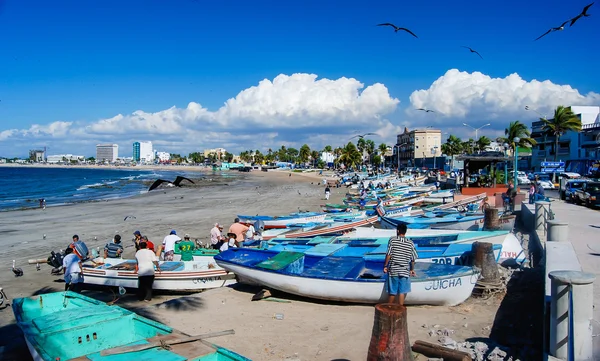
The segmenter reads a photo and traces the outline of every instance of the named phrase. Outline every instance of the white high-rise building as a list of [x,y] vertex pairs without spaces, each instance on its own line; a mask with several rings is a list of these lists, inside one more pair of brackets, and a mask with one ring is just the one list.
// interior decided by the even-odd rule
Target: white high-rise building
[[170,159],[170,153],[166,152],[158,152],[157,150],[156,154],[156,158],[158,158],[161,163],[168,162]]
[[102,162],[106,161],[112,163],[116,162],[118,155],[118,144],[98,144],[96,147],[96,162]]
[[154,161],[155,157],[153,149],[152,142],[150,141],[146,141],[148,142],[140,142],[140,154],[139,152],[140,160],[141,162],[150,163]]

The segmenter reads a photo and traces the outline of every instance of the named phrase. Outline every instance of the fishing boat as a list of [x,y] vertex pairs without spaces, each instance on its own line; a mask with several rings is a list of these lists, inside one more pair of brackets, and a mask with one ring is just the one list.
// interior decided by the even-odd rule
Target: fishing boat
[[69,291],[50,293],[24,298],[18,298],[13,301],[12,307],[18,327],[22,330],[28,348],[34,361],[87,360],[103,361],[140,360],[246,361],[250,360],[234,352],[207,342],[207,338],[234,333],[232,330],[193,337],[115,305],[112,305]]
[[[383,271],[383,259],[366,259],[362,257],[341,257],[310,255],[298,252],[277,252],[266,250],[244,249],[233,249],[222,253],[215,257],[216,262],[222,267],[236,273],[241,282],[261,285],[285,292],[306,297],[325,300],[372,304],[387,301],[387,295],[384,289],[385,275]],[[471,267],[429,263],[416,263],[415,268],[417,276],[412,278],[411,292],[406,297],[405,304],[450,305],[456,305],[465,301],[470,295],[479,276],[479,272]]]
[[[330,241],[325,243],[321,242],[314,242],[314,239],[275,239],[268,242],[267,249],[280,252],[282,251],[297,252],[313,255],[330,256],[341,257],[345,256],[371,258],[385,258],[387,250],[389,237],[369,238],[333,237]],[[417,262],[433,263],[457,265],[472,265],[472,243],[458,243],[434,245],[421,243],[417,241],[415,244],[418,256]],[[502,248],[502,244],[493,244],[494,259],[498,262],[500,258]]]
[[[223,287],[235,283],[235,276],[217,265],[212,257],[206,256],[197,261],[180,262],[170,261],[160,262],[161,272],[156,272],[152,289],[159,290],[186,291],[195,292],[206,289]],[[138,276],[135,270],[136,260],[107,258],[102,265],[89,262],[84,263],[83,268],[84,283],[105,286],[120,286],[128,288],[138,288]]]
[[236,216],[240,219],[241,224],[242,223],[252,224],[257,221],[263,221],[265,229],[285,227],[290,224],[319,223],[325,221],[326,214],[322,213],[308,212],[304,214],[297,214],[286,216],[270,216],[260,215],[254,216],[240,215]]
[[353,229],[353,228],[372,224],[378,221],[379,216],[374,216],[351,222],[335,222],[316,225],[311,225],[304,227],[301,225],[298,227],[282,229],[270,229],[262,232],[262,236],[263,240],[268,240],[277,237],[284,237],[288,238],[301,237],[312,237],[322,235],[340,235]]

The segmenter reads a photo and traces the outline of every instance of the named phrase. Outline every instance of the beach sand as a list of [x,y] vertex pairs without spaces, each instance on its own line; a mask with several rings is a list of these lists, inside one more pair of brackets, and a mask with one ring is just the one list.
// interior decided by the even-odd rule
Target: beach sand
[[[133,231],[139,230],[157,245],[173,228],[181,235],[187,233],[208,243],[210,230],[215,222],[223,223],[227,229],[237,214],[283,214],[300,210],[317,211],[324,200],[323,176],[314,173],[266,172],[254,171],[246,174],[238,174],[228,183],[203,182],[200,186],[162,189],[131,198],[77,204],[57,207],[0,213],[0,245],[3,250],[0,254],[0,285],[11,298],[63,290],[62,276],[50,276],[50,266],[43,263],[37,272],[35,265],[28,265],[27,260],[48,257],[51,250],[61,249],[68,245],[73,234],[77,234],[91,248],[102,247],[117,233],[122,235],[124,245],[130,245]],[[370,340],[374,314],[373,306],[319,302],[275,292],[276,297],[291,301],[287,303],[263,301],[251,302],[251,296],[260,289],[239,286],[217,289],[191,295],[157,294],[150,304],[137,301],[135,296],[128,293],[116,303],[192,335],[234,328],[236,334],[210,340],[255,360],[365,360]],[[472,299],[457,307],[408,307],[410,340],[437,342],[436,330],[448,329],[454,341],[488,336],[500,299],[495,297],[485,301]],[[27,360],[29,355],[10,308],[2,308],[0,312],[0,360]],[[106,301],[114,299],[111,291],[85,290],[84,294]],[[331,203],[339,202],[346,192],[346,188],[332,188]],[[10,270],[13,258],[24,271],[24,276],[16,278]],[[134,249],[129,246],[124,255],[132,257]],[[284,315],[282,321],[273,317],[277,312]],[[122,220],[132,214],[136,219]]]

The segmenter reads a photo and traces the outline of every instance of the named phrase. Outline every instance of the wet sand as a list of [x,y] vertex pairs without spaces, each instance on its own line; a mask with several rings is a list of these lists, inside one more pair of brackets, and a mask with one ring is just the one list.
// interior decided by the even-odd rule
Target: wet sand
[[[26,260],[47,257],[51,250],[58,250],[68,245],[73,234],[77,234],[91,248],[102,247],[117,233],[123,237],[124,245],[130,245],[133,231],[139,230],[157,245],[174,228],[180,236],[185,233],[208,243],[210,230],[215,222],[229,226],[237,214],[283,214],[300,210],[317,211],[324,200],[323,176],[313,173],[270,172],[252,171],[229,183],[205,184],[193,187],[167,188],[130,198],[39,209],[0,213],[0,245],[3,250],[0,255],[0,285],[11,298],[63,290],[62,276],[50,276],[50,266],[43,263],[37,272],[35,265],[28,265]],[[288,303],[261,301],[252,302],[251,297],[258,289],[237,286],[188,295],[157,294],[150,304],[137,302],[135,295],[128,294],[116,303],[190,334],[196,334],[233,328],[237,334],[211,340],[255,360],[365,360],[371,335],[374,309],[370,306],[318,302],[278,293],[276,297],[292,301]],[[411,342],[419,339],[436,342],[438,336],[429,336],[430,329],[451,329],[454,340],[462,340],[472,337],[487,337],[500,300],[494,297],[488,301],[472,300],[457,307],[409,307],[409,328]],[[11,308],[0,308],[0,359],[27,359],[28,352],[15,324]],[[113,299],[111,291],[87,290],[83,293],[107,302]],[[332,188],[331,203],[339,202],[346,192],[345,188]],[[24,276],[16,278],[10,270],[13,258],[24,271]],[[124,256],[132,256],[135,249],[128,247]],[[274,313],[283,313],[283,320],[274,319]],[[136,219],[122,220],[132,214]]]

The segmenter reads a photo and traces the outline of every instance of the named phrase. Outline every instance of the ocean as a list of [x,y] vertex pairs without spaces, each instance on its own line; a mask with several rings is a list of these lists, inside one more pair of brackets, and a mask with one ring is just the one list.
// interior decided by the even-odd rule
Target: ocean
[[[45,198],[47,207],[75,203],[129,197],[145,193],[152,182],[157,179],[174,180],[177,175],[192,178],[199,178],[207,175],[206,173],[184,171],[180,169],[175,170],[153,170],[129,168],[119,169],[47,167],[0,167],[0,211],[34,208],[39,208],[39,199]],[[212,171],[207,171],[213,177],[219,177],[219,172],[213,175]]]

